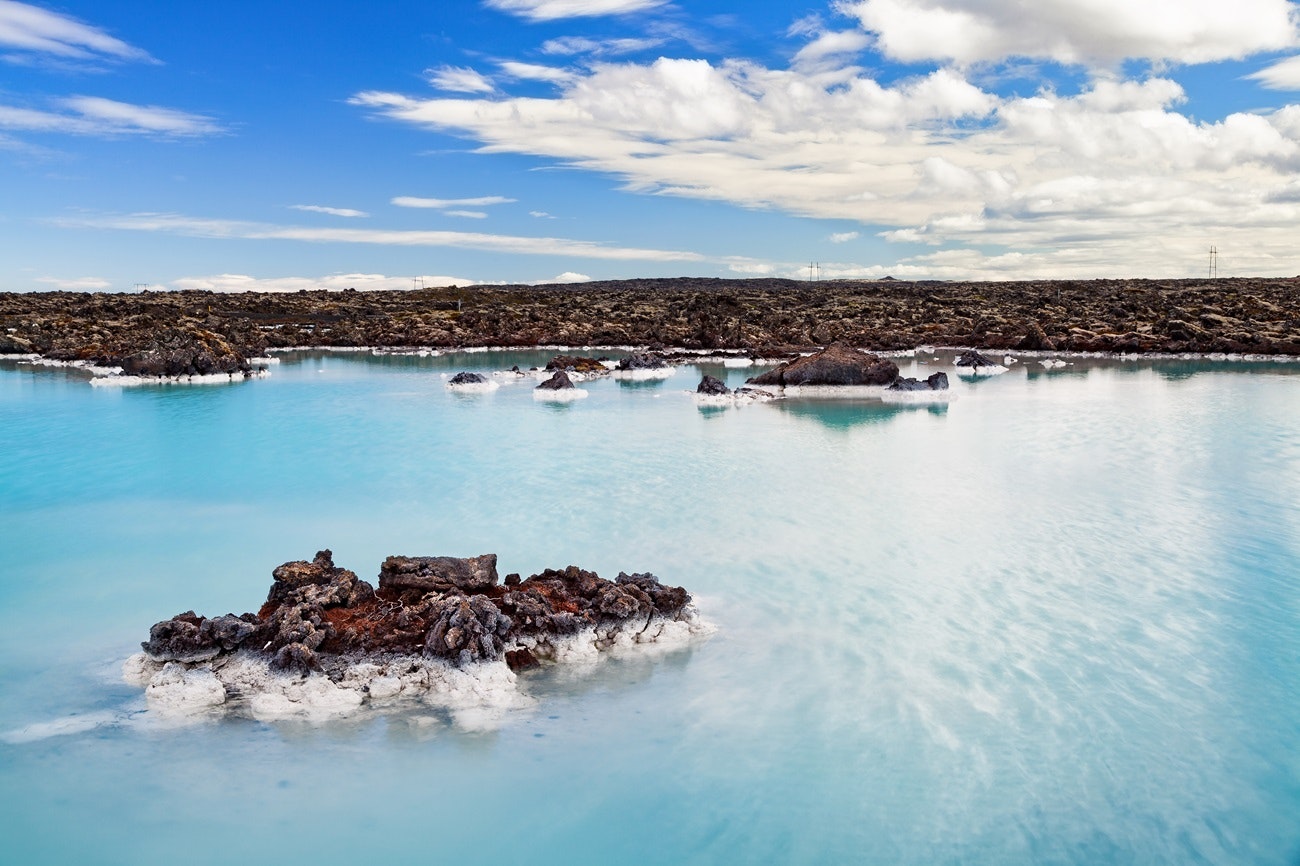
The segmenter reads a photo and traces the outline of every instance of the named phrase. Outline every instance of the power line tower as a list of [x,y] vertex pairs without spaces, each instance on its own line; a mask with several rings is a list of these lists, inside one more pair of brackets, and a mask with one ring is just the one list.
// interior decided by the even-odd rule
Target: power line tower
[[818,280],[820,276],[820,264],[817,262],[810,262],[808,267],[809,273],[809,280],[810,282]]
[[1209,268],[1208,275],[1209,279],[1217,279],[1217,261],[1218,257],[1217,246],[1211,246],[1209,252],[1210,257],[1209,262]]
[[143,283],[135,283],[134,288],[136,293],[142,293],[146,290],[147,284]]

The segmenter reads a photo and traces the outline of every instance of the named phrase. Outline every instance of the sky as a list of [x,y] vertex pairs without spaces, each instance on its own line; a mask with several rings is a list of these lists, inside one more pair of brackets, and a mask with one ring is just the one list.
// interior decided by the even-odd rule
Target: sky
[[1281,0],[812,0],[805,2],[654,0],[438,0],[178,3],[160,0],[33,3],[0,0],[0,291],[179,289],[245,290],[356,289],[675,276],[982,280],[1206,276],[1213,246],[1220,276],[1300,275],[1300,3]]

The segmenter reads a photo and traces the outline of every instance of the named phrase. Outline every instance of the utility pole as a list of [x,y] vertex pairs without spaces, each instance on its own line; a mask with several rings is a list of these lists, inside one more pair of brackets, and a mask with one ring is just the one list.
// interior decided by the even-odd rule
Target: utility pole
[[1217,246],[1210,246],[1210,258],[1208,275],[1209,279],[1217,279],[1217,256],[1218,258]]
[[135,293],[142,293],[146,290],[147,284],[138,282],[134,284]]
[[808,267],[809,273],[809,282],[815,281],[819,278],[820,270],[820,264],[816,262],[810,262]]

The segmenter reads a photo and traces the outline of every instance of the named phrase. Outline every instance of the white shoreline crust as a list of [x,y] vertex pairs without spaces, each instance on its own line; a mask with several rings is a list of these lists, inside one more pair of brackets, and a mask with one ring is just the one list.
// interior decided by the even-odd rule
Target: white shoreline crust
[[[140,651],[122,664],[123,680],[144,689],[148,710],[162,716],[191,716],[218,710],[264,721],[291,718],[326,719],[347,716],[365,707],[381,708],[412,700],[447,710],[460,728],[489,729],[497,726],[508,712],[536,704],[504,661],[482,662],[459,668],[444,660],[415,655],[320,656],[325,671],[303,676],[272,671],[268,657],[244,650],[207,661],[189,663],[157,660]],[[539,661],[581,671],[589,668],[605,655],[667,653],[713,634],[717,629],[689,605],[672,618],[658,615],[643,619],[603,623],[569,636],[523,637],[505,649],[528,649]]]

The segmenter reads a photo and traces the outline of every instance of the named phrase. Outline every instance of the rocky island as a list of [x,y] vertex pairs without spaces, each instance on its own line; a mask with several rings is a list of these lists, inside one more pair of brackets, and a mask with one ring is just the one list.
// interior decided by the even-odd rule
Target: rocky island
[[416,290],[225,294],[195,291],[122,294],[69,292],[0,294],[0,353],[113,367],[138,376],[252,375],[258,357],[275,348],[356,346],[430,348],[625,345],[742,351],[755,357],[776,358],[836,343],[871,350],[905,350],[924,345],[1022,351],[1300,355],[1300,279],[1128,280],[984,282],[726,279],[675,278],[535,286],[481,286]]
[[274,569],[269,596],[257,613],[204,617],[189,610],[153,626],[141,652],[126,662],[126,679],[144,687],[152,707],[189,711],[239,701],[261,716],[338,711],[397,696],[443,699],[456,694],[481,703],[509,703],[518,697],[514,673],[548,663],[594,659],[601,651],[658,643],[675,646],[711,630],[699,617],[685,588],[662,585],[653,574],[620,574],[612,581],[573,566],[541,572],[526,579],[511,573],[499,584],[495,553],[469,558],[389,556],[381,566],[377,587],[335,564],[330,550],[322,550],[310,561],[290,561]]

